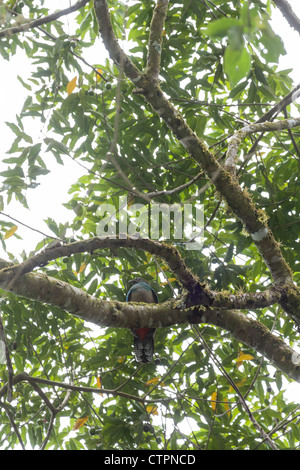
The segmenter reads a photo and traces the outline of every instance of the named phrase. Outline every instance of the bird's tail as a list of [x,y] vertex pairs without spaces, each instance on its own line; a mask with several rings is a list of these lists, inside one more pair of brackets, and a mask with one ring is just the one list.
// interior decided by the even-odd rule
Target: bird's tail
[[147,363],[153,361],[154,347],[154,338],[155,328],[149,328],[146,334],[142,335],[139,334],[139,330],[133,330],[134,340],[134,349],[137,362]]

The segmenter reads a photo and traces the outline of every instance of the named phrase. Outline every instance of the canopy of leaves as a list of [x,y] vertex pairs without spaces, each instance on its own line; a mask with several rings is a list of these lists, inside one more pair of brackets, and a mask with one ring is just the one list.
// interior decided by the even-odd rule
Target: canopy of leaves
[[[286,402],[284,392],[288,379],[254,351],[241,344],[225,330],[203,324],[198,329],[188,325],[157,329],[155,341],[155,362],[139,367],[133,356],[133,337],[129,330],[95,328],[53,306],[40,304],[3,292],[1,303],[2,317],[14,375],[25,372],[48,382],[34,385],[23,380],[13,387],[13,401],[7,402],[3,393],[0,405],[0,448],[19,448],[22,442],[26,448],[67,449],[268,449],[268,444],[254,427],[224,371],[239,388],[260,425],[281,449],[299,447],[300,436],[297,417],[298,404]],[[14,136],[10,149],[2,149],[2,158],[7,167],[1,174],[1,211],[14,199],[26,207],[28,192],[34,192],[51,170],[54,161],[59,163],[63,174],[66,161],[72,160],[74,167],[81,166],[82,176],[69,189],[69,201],[61,201],[70,212],[70,221],[62,224],[45,216],[52,237],[68,242],[97,236],[100,204],[109,203],[119,210],[119,196],[127,197],[128,205],[153,203],[170,204],[201,203],[204,209],[205,227],[202,250],[186,250],[185,244],[171,238],[163,241],[176,245],[189,268],[214,290],[257,293],[272,284],[270,273],[253,242],[217,192],[210,180],[145,100],[121,71],[104,55],[92,2],[88,2],[66,20],[62,17],[23,32],[0,36],[0,53],[5,60],[23,50],[32,61],[32,76],[26,82],[20,77],[28,95],[15,121],[7,123]],[[196,134],[204,140],[219,161],[223,163],[229,138],[244,125],[255,122],[293,88],[290,71],[278,69],[279,56],[285,53],[282,40],[270,25],[270,1],[170,1],[163,33],[160,76],[161,89]],[[298,129],[264,133],[258,142],[256,133],[242,141],[237,171],[242,188],[247,188],[257,207],[265,209],[275,240],[283,242],[282,251],[298,283],[300,254],[299,231],[299,133]],[[181,287],[163,261],[144,252],[123,248],[57,259],[40,270],[48,275],[67,282],[98,298],[124,301],[129,280],[138,275],[148,280],[157,291],[161,302],[181,293]],[[155,3],[147,0],[119,1],[108,1],[114,31],[133,62],[143,71],[146,64],[149,29]],[[52,14],[51,2],[23,1],[0,2],[2,29]],[[276,305],[263,309],[244,312],[261,322],[291,345],[297,340],[298,334],[291,319]],[[0,238],[5,250],[7,237],[19,235],[15,224],[2,216]],[[94,389],[94,393],[83,389],[71,391],[51,384],[51,380]],[[41,140],[35,141],[27,129],[33,124],[43,129]],[[8,379],[7,364],[0,366],[2,386]],[[42,236],[37,251],[52,240]],[[248,152],[256,141],[254,150],[248,159]],[[85,59],[92,48],[93,59]],[[24,246],[23,258],[30,256]],[[188,183],[199,174],[193,185]],[[296,103],[292,111],[300,109]]]

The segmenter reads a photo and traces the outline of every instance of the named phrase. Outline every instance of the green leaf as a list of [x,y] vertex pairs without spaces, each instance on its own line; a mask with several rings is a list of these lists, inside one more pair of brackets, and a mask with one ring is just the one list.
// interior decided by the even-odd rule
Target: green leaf
[[220,19],[210,22],[209,24],[204,31],[208,36],[222,38],[227,35],[230,29],[234,28],[238,28],[242,25],[240,21],[233,18],[220,18]]
[[250,70],[251,66],[251,57],[246,48],[242,47],[239,49],[237,49],[233,46],[229,45],[225,50],[224,61],[224,70],[233,86],[237,85],[242,79],[246,78]]
[[0,176],[1,175],[5,177],[14,178],[19,177],[23,178],[24,177],[24,173],[21,167],[17,166],[12,169],[6,170],[2,172],[0,172]]
[[54,149],[60,153],[67,154],[69,154],[69,150],[66,145],[61,142],[59,142],[52,138],[45,138],[44,141],[47,145],[47,147],[46,151],[49,151]]

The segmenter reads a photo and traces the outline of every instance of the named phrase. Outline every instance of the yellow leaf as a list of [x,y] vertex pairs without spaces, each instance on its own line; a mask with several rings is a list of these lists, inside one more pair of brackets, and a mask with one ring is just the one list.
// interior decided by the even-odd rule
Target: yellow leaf
[[255,358],[252,355],[248,354],[240,354],[242,355],[238,358],[238,362],[240,362],[246,360],[251,360]]
[[103,71],[101,70],[103,69],[97,68],[97,72],[98,72],[96,75],[96,79],[98,83],[102,78],[101,75],[98,74],[102,74]]
[[4,238],[4,239],[8,239],[9,238],[15,233],[18,228],[19,227],[15,225],[13,226],[5,233]]
[[[159,377],[155,377],[146,382],[147,387],[148,386],[153,385],[157,385],[159,383],[160,379]],[[165,385],[162,381],[160,385],[162,386],[166,386]]]
[[[242,387],[245,383],[247,378],[245,378],[241,380],[235,384],[238,387]],[[228,392],[228,393],[232,393],[234,390],[232,386],[230,386]]]
[[146,382],[146,385],[156,385],[159,381],[159,377],[155,377]]
[[101,377],[97,377],[97,386],[99,389],[102,388],[101,379]]
[[79,418],[77,419],[73,427],[73,430],[76,430],[80,428],[85,424],[88,419],[89,416],[85,416],[87,417]]
[[[97,377],[97,383],[96,381],[97,388],[101,389],[102,388],[102,384],[101,377]],[[99,396],[101,396],[102,398],[103,394],[99,392]]]
[[129,200],[128,200],[127,204],[127,208],[130,208],[134,203],[134,197],[133,197]]
[[[102,384],[101,377],[97,377],[97,381],[96,382],[97,388],[101,389],[102,388]],[[103,394],[101,393],[99,393],[99,396],[103,396]]]
[[213,392],[213,394],[211,396],[211,406],[214,412],[216,410],[217,402],[217,392]]
[[167,284],[172,283],[178,280],[175,278],[169,278],[168,281],[162,283],[162,285],[169,285]]
[[225,401],[224,406],[225,410],[226,410],[229,417],[231,416],[230,409],[229,405],[228,400],[227,398],[224,398],[224,403]]
[[122,364],[123,363],[124,363],[126,359],[126,355],[122,355],[124,356],[119,356],[117,359],[118,362]]
[[149,414],[158,415],[157,406],[155,405],[148,405],[146,408],[146,409]]
[[83,263],[80,267],[80,268],[78,272],[79,273],[83,272],[87,264],[85,263]]
[[242,364],[242,362],[246,360],[251,360],[255,358],[252,355],[243,353],[240,349],[239,354],[237,359],[236,359],[238,367]]
[[75,77],[70,81],[69,81],[66,88],[68,95],[70,95],[72,93],[76,86],[77,77]]

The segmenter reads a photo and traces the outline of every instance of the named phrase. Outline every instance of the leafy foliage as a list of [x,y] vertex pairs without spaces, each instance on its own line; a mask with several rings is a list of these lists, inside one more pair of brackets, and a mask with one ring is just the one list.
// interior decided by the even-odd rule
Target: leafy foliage
[[[21,382],[16,385],[12,402],[0,401],[0,440],[2,449],[19,447],[21,439],[26,448],[69,449],[267,449],[268,445],[253,426],[236,393],[218,366],[215,357],[240,390],[260,424],[281,449],[298,447],[300,438],[297,422],[298,405],[286,401],[285,390],[288,379],[257,354],[217,327],[202,325],[199,332],[190,325],[158,329],[156,337],[156,362],[139,367],[132,356],[132,336],[129,330],[95,328],[57,308],[3,293],[1,302],[3,322],[15,375],[23,372],[50,381],[33,388],[31,383]],[[59,225],[49,217],[46,222],[54,237],[67,241],[97,236],[98,207],[107,201],[118,207],[119,196],[127,196],[130,203],[146,203],[139,195],[177,188],[188,183],[200,170],[166,126],[138,93],[133,93],[134,86],[108,58],[101,57],[96,18],[91,1],[66,22],[61,18],[22,33],[0,37],[0,52],[4,60],[22,50],[32,59],[32,77],[26,81],[19,77],[29,95],[14,123],[7,123],[15,138],[3,161],[8,166],[1,174],[2,207],[14,199],[27,208],[27,194],[35,190],[56,160],[64,173],[64,163],[70,159],[82,168],[82,175],[69,190],[69,200],[63,204],[72,213],[72,221]],[[162,89],[189,125],[207,144],[222,162],[231,135],[245,124],[254,122],[293,88],[288,70],[278,70],[278,57],[285,52],[282,40],[271,28],[269,2],[236,0],[230,2],[178,1],[170,3],[164,31],[160,76]],[[196,200],[204,205],[206,227],[202,251],[186,251],[182,244],[166,240],[177,245],[189,269],[216,290],[256,292],[271,284],[270,274],[250,239],[203,173],[197,181],[178,192],[152,197],[155,202],[171,204]],[[250,159],[246,158],[238,168],[240,185],[248,188],[256,205],[266,211],[275,239],[284,241],[283,252],[298,282],[300,250],[298,231],[300,204],[298,196],[299,151],[295,143],[299,137],[298,130],[264,134]],[[160,260],[143,252],[124,249],[58,259],[42,269],[48,275],[70,283],[97,297],[124,301],[128,281],[137,274],[149,280],[158,293],[161,302],[182,291],[173,274]],[[135,0],[129,3],[119,1],[109,2],[115,34],[125,41],[131,60],[142,69],[146,66],[148,36],[154,2]],[[277,307],[248,312],[293,346],[298,337],[292,321]],[[16,14],[33,19],[50,14],[45,2],[20,2],[12,0],[0,4],[3,29],[11,27]],[[37,142],[25,131],[24,122],[38,123],[45,131],[44,139]],[[18,236],[14,223],[1,220],[1,242],[5,249],[7,236]],[[50,380],[94,389],[94,393],[75,389],[70,395],[66,389],[51,385]],[[255,140],[249,136],[240,147],[245,157]],[[63,403],[53,425],[51,410],[43,394],[56,409]],[[3,385],[8,379],[7,366],[2,364],[0,370]],[[98,391],[100,383],[103,389],[123,392],[119,394]],[[93,47],[95,60],[84,59]],[[37,251],[50,240],[41,238]],[[241,352],[250,355],[238,363]],[[20,439],[12,427],[12,421],[19,430]],[[112,157],[110,153],[114,140],[117,144]]]

